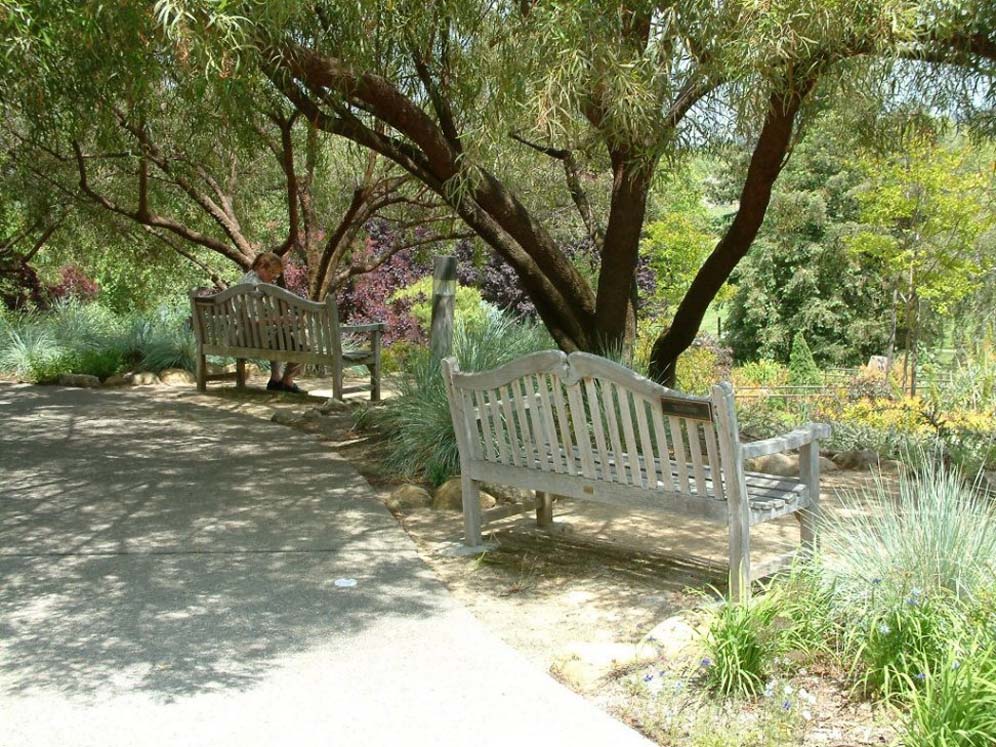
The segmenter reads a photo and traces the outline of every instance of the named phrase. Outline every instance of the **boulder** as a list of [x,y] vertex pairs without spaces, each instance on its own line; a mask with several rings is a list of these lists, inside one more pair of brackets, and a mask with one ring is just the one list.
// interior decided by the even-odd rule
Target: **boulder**
[[386,502],[387,507],[393,512],[400,512],[429,507],[432,503],[432,497],[426,489],[416,485],[407,484],[401,486],[394,490]]
[[852,450],[838,453],[833,459],[833,462],[842,469],[847,470],[858,470],[867,469],[878,465],[879,461],[879,455],[874,451],[870,449],[862,449],[858,450]]
[[[450,479],[435,490],[431,507],[435,510],[449,510],[462,511],[462,489],[460,477]],[[482,490],[480,494],[480,504],[482,509],[493,508],[496,504],[496,499],[488,493]]]
[[350,405],[340,400],[334,398],[330,398],[316,409],[322,414],[326,414],[343,412],[347,412],[351,410]]
[[645,637],[644,642],[655,647],[662,658],[671,661],[689,660],[695,658],[698,652],[698,643],[702,635],[682,615],[674,615],[664,620],[653,628]]
[[101,386],[100,379],[95,376],[84,374],[61,374],[58,378],[57,385],[68,387],[92,388]]
[[131,384],[130,377],[123,375],[117,374],[107,377],[103,382],[103,386],[108,387],[117,387]]
[[309,419],[298,413],[291,411],[283,411],[277,410],[271,417],[271,422],[282,425],[293,427],[300,427]]
[[498,503],[511,503],[522,504],[534,500],[535,496],[534,491],[524,489],[486,483],[482,485],[482,490],[495,498]]
[[832,472],[838,470],[838,466],[830,459],[826,457],[821,456],[819,459],[820,469],[821,473]]
[[196,383],[196,377],[190,372],[184,369],[175,368],[171,368],[160,371],[159,378],[160,382],[164,384],[173,386],[180,385],[192,385]]
[[799,476],[799,459],[797,454],[790,454],[778,453],[750,459],[745,462],[745,468],[749,471],[788,477]]
[[127,376],[126,379],[133,385],[155,385],[161,383],[159,378],[155,373],[149,372],[137,372]]
[[646,644],[634,644],[610,642],[572,642],[554,657],[551,671],[556,674],[573,689],[580,692],[590,692],[598,688],[603,679],[616,670],[648,663],[655,660],[659,654],[654,647]]

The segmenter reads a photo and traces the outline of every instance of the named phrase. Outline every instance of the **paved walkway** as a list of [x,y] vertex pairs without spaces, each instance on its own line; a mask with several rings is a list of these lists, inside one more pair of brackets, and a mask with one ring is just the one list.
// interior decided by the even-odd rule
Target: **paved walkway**
[[[451,598],[415,553],[409,540],[353,468],[304,434],[246,417],[132,393],[0,385],[0,746],[5,747],[148,745],[503,745],[648,745],[647,741],[564,688],[493,636]],[[341,579],[355,579],[353,587],[337,586]]]

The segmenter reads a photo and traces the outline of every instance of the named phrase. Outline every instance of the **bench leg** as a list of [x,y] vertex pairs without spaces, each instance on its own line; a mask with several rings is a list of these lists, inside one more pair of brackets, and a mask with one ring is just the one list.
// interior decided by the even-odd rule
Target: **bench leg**
[[464,521],[464,528],[465,544],[469,547],[481,546],[481,524],[480,493],[479,484],[467,476],[462,474],[461,478],[462,490],[462,502]]
[[809,494],[809,507],[795,513],[800,523],[800,537],[803,555],[810,557],[817,551],[818,545],[817,532],[820,519],[820,471],[818,441],[801,447],[799,455],[800,479],[807,487]]
[[236,385],[239,390],[244,389],[246,385],[246,359],[237,359],[236,364]]
[[333,398],[338,401],[343,401],[343,371],[341,366],[336,366],[333,371]]
[[553,501],[552,497],[549,493],[542,491],[536,491],[536,514],[537,526],[542,529],[547,529],[553,526]]
[[749,602],[751,591],[751,582],[749,520],[738,511],[731,511],[729,518],[729,581],[730,599],[735,602]]
[[380,367],[379,360],[370,365],[371,381],[371,401],[380,401],[381,397],[380,376]]
[[206,357],[202,354],[198,354],[196,358],[196,368],[197,390],[201,392],[206,392],[207,374],[207,366]]
[[372,336],[372,344],[373,362],[370,366],[371,380],[371,401],[380,401],[381,397],[380,381],[381,375],[381,334],[379,330],[375,330]]

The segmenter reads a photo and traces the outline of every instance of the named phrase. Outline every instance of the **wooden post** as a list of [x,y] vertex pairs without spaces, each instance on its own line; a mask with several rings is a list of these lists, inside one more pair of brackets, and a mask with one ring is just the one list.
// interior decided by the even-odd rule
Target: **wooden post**
[[800,480],[807,486],[810,496],[810,503],[809,507],[797,513],[800,524],[800,536],[803,553],[811,556],[817,550],[817,531],[820,514],[820,502],[819,487],[820,481],[819,440],[801,446],[799,453]]
[[452,348],[456,286],[456,257],[435,256],[434,261],[430,348],[432,360],[437,362],[450,355]]
[[246,388],[246,359],[238,358],[236,362],[236,385],[239,390]]

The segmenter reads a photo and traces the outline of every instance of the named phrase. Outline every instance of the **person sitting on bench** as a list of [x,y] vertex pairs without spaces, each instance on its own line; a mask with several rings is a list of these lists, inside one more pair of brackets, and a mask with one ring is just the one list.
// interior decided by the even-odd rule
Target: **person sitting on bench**
[[[254,260],[250,270],[240,280],[238,284],[257,285],[261,283],[272,284],[283,274],[283,261],[277,254],[270,252],[265,252],[258,255]],[[307,393],[293,381],[303,366],[298,363],[291,363],[283,364],[278,361],[270,361],[270,379],[267,385],[267,391],[282,391],[302,394]]]

